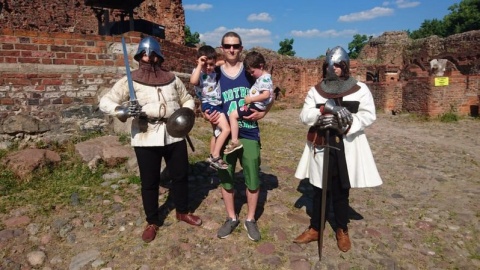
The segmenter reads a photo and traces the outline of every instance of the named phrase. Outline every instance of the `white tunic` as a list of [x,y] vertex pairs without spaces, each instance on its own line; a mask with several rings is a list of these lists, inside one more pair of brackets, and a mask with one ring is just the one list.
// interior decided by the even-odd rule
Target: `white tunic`
[[[353,118],[353,122],[347,134],[343,135],[343,140],[345,151],[345,155],[350,183],[352,188],[371,187],[381,185],[382,181],[377,169],[364,129],[372,124],[376,119],[376,115],[374,101],[370,91],[364,83],[356,82],[361,88],[354,93],[343,97],[343,101],[360,101],[358,112],[352,114]],[[322,187],[323,157],[323,150],[321,146],[317,146],[314,153],[313,144],[307,141],[295,174],[295,178],[302,179],[309,178],[310,183],[315,186],[320,188]],[[320,114],[320,110],[316,108],[316,104],[321,104],[327,101],[312,87],[307,94],[300,116],[301,122],[308,126],[312,126]]]
[[[133,84],[138,102],[142,106],[142,110],[149,118],[167,118],[176,110],[182,107],[194,108],[194,99],[187,91],[182,81],[175,75],[175,80],[167,85],[157,86],[150,86],[138,83],[133,80]],[[139,127],[139,122],[137,118],[132,121],[131,136],[131,146],[163,146],[183,140],[185,138],[177,138],[170,136],[167,132],[165,122],[153,123],[148,123],[147,131],[141,131]],[[117,81],[110,91],[101,98],[99,108],[106,114],[114,115],[116,107],[129,100],[129,91],[127,79],[128,78],[124,77]]]

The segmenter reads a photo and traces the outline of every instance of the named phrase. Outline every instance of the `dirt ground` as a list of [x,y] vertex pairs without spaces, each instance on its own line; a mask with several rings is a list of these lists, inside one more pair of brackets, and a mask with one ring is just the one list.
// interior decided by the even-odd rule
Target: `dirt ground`
[[[351,210],[350,234],[352,241],[352,250],[344,254],[337,249],[333,231],[327,225],[322,258],[319,262],[317,244],[297,245],[291,241],[308,226],[312,192],[307,181],[295,179],[293,175],[304,144],[306,129],[298,120],[299,109],[271,111],[262,122],[264,131],[285,133],[279,140],[262,142],[262,187],[257,216],[263,240],[256,242],[249,241],[242,224],[227,239],[217,239],[216,232],[223,222],[225,215],[215,172],[207,169],[206,164],[199,162],[192,166],[191,181],[191,199],[196,204],[195,211],[205,222],[198,228],[176,221],[174,212],[167,208],[165,223],[160,229],[157,239],[146,245],[139,238],[145,225],[138,185],[128,184],[122,178],[104,181],[104,196],[80,199],[80,203],[60,207],[50,216],[35,214],[35,205],[29,205],[0,216],[4,224],[0,233],[0,269],[255,269],[480,269],[480,208],[478,203],[480,194],[480,120],[467,118],[451,123],[418,120],[409,115],[378,114],[378,119],[366,132],[380,173],[384,182],[380,187],[365,189],[353,189],[350,196]],[[244,219],[246,210],[244,187],[239,180],[237,188],[237,204],[240,219]],[[33,252],[43,252],[45,258],[40,265],[33,267],[27,258]],[[28,221],[12,227],[5,226],[5,221],[28,216]],[[197,151],[205,150],[207,144],[194,139]],[[209,129],[208,125],[199,121],[195,132]],[[166,205],[166,193],[159,199]]]

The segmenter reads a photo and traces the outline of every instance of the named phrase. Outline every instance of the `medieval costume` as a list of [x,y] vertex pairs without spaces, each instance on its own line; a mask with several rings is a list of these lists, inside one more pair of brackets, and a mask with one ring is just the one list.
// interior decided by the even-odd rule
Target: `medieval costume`
[[[302,179],[308,178],[315,191],[312,215],[309,228],[293,242],[298,243],[307,243],[318,239],[318,233],[320,229],[320,214],[322,190],[322,182],[324,161],[325,129],[330,128],[328,141],[330,146],[329,154],[327,188],[327,210],[332,202],[335,219],[338,247],[344,252],[350,249],[350,242],[348,232],[349,192],[350,188],[371,187],[381,185],[382,181],[377,170],[364,130],[374,122],[376,118],[374,101],[371,93],[366,85],[349,76],[349,61],[347,53],[340,47],[336,47],[327,52],[327,58],[323,67],[323,79],[320,83],[309,90],[300,115],[300,120],[310,128],[307,142],[295,174],[295,178]],[[329,117],[326,113],[322,113],[329,102],[333,104],[333,117]],[[334,69],[341,69],[341,75],[337,75]]]
[[[177,138],[168,133],[166,126],[167,119],[172,115],[174,111],[182,107],[194,109],[194,99],[188,92],[180,79],[172,73],[163,69],[160,65],[164,62],[164,57],[160,49],[160,44],[153,37],[146,37],[140,42],[134,59],[139,62],[139,68],[132,72],[132,82],[136,97],[136,102],[129,102],[128,114],[133,117],[131,129],[131,144],[134,148],[139,168],[141,181],[141,191],[143,206],[146,217],[147,225],[141,238],[146,242],[154,240],[158,228],[163,222],[159,216],[159,205],[158,201],[162,158],[166,161],[172,183],[170,191],[176,210],[176,216],[178,220],[184,221],[192,225],[201,225],[202,222],[200,218],[189,213],[188,202],[188,169],[189,165],[187,148],[185,138]],[[130,100],[128,83],[129,78],[125,76],[115,83],[111,90],[100,99],[100,108],[103,112],[114,115],[122,104]]]

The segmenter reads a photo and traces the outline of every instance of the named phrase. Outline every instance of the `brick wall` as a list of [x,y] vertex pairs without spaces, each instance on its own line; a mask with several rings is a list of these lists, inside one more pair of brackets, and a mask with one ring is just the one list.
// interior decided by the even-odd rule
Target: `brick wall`
[[[83,105],[96,105],[98,101],[98,94],[102,91],[109,88],[121,77],[125,75],[125,68],[121,43],[121,37],[76,34],[72,33],[56,33],[50,34],[40,32],[1,29],[0,37],[0,119],[17,114],[26,114],[37,117],[41,120],[54,121],[60,117],[62,111],[72,106]],[[181,73],[190,73],[194,66],[195,50],[190,48],[163,40],[160,41],[166,60],[164,65],[173,71]],[[126,41],[130,64],[133,70],[138,64],[132,58],[142,37],[140,33],[130,32],[124,35]],[[181,75],[187,87],[189,77]]]
[[[97,7],[93,8],[89,6],[85,6],[85,1],[57,0],[2,0],[0,3],[0,28],[4,29],[33,31],[40,32],[56,32],[86,34],[99,34],[99,17],[102,24],[111,24],[122,20],[122,10],[104,8],[103,10]],[[165,26],[165,39],[178,44],[184,44],[184,36],[185,16],[181,0],[145,0],[134,10],[133,19],[144,19]],[[129,21],[129,14],[123,14],[124,20]],[[119,6],[129,1],[118,1]],[[105,17],[105,11],[108,17]]]

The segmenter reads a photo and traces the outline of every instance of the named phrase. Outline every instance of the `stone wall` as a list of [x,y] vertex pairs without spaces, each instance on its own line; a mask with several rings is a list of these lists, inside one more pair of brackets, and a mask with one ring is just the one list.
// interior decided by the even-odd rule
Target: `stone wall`
[[[89,122],[104,118],[102,114],[96,110],[99,95],[106,89],[110,89],[115,82],[126,73],[120,36],[115,37],[69,33],[58,33],[48,34],[44,32],[18,30],[14,31],[2,29],[0,33],[0,106],[0,133],[16,134],[22,130],[22,124],[5,125],[18,118],[12,118],[20,115],[30,117],[34,123],[27,132],[34,133],[40,130],[56,130],[63,132],[75,131],[89,129]],[[166,41],[160,40],[166,60],[164,66],[175,72],[183,79],[186,86],[190,88],[189,75],[193,67],[196,53],[194,49]],[[132,58],[142,37],[142,33],[130,32],[124,35],[129,55],[129,62],[133,70],[139,65]],[[81,119],[77,124],[71,124],[72,119]]]
[[[106,19],[110,23],[121,21],[122,15],[122,10],[118,9],[92,7],[86,6],[84,0],[70,1],[72,0],[2,0],[0,3],[0,29],[21,30],[36,31],[40,32],[92,34],[99,34],[99,22],[105,24]],[[133,19],[144,19],[165,26],[165,39],[171,42],[179,44],[184,44],[184,36],[185,16],[181,0],[144,0],[138,7],[134,9]],[[130,2],[124,1],[118,1],[119,6]],[[129,14],[124,14],[124,20],[129,21]]]
[[[358,60],[359,68],[356,76],[359,80],[368,82],[376,101],[376,106],[386,112],[397,111],[416,113],[431,116],[437,116],[449,112],[453,112],[463,115],[470,115],[472,106],[478,106],[480,102],[480,45],[480,31],[471,31],[464,33],[450,36],[446,38],[440,38],[436,36],[415,40],[409,39],[406,32],[388,32],[377,38],[371,39],[362,51]],[[435,86],[435,78],[439,77],[434,72],[430,66],[430,61],[434,59],[448,59],[443,77],[448,77],[449,85]]]

